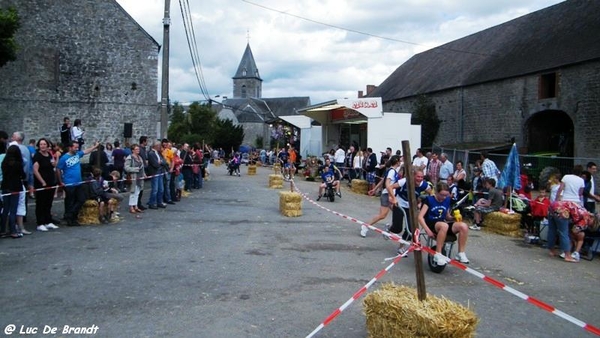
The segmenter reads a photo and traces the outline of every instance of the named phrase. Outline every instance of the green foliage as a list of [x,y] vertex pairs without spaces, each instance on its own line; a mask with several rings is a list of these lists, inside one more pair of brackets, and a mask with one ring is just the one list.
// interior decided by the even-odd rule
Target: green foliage
[[255,142],[255,147],[260,149],[264,147],[264,138],[261,136],[257,136]]
[[217,119],[216,128],[216,134],[217,136],[213,143],[213,148],[218,148],[220,147],[228,151],[231,149],[237,150],[242,143],[245,135],[243,127],[241,125],[235,126],[232,120],[228,119],[224,120]]
[[238,149],[242,143],[244,138],[244,131],[242,126],[234,126],[232,120],[220,120],[212,109],[210,105],[193,102],[186,113],[183,108],[179,103],[174,103],[170,120],[170,124],[168,130],[168,138],[175,143],[186,143],[190,144],[199,143],[203,143],[211,145],[215,148],[221,147],[224,149]]
[[421,124],[421,147],[431,147],[437,136],[442,122],[438,117],[436,110],[435,103],[425,95],[419,96],[413,106],[414,109],[411,118],[411,124]]
[[4,10],[0,8],[0,67],[4,66],[8,62],[16,60],[16,53],[18,49],[18,46],[15,41],[14,36],[20,25],[20,19],[15,8],[10,7]]

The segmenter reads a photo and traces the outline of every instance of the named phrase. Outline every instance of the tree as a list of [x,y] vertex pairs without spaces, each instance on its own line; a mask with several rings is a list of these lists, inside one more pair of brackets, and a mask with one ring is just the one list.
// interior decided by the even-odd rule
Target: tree
[[245,136],[243,126],[239,125],[235,126],[232,120],[228,119],[223,120],[217,119],[216,125],[215,136],[216,136],[213,142],[213,148],[217,148],[221,147],[227,152],[231,149],[237,150],[241,145],[243,141]]
[[217,119],[216,114],[208,105],[195,102],[189,106],[187,114],[179,103],[175,103],[173,107],[173,111],[170,117],[171,122],[168,129],[168,135],[170,140],[177,143],[193,143],[205,141],[210,144],[214,138],[215,124]]
[[18,49],[18,46],[14,38],[16,32],[20,26],[20,20],[16,9],[10,7],[6,10],[0,9],[0,67],[2,67],[8,62],[16,60],[16,53]]
[[417,124],[421,125],[421,147],[431,147],[436,138],[440,128],[442,121],[438,118],[436,110],[435,103],[425,95],[423,95],[418,97],[413,106],[414,110],[411,117],[411,124]]

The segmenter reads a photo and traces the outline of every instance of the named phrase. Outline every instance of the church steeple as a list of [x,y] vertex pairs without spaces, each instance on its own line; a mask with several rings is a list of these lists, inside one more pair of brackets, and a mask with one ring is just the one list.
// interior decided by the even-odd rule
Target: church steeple
[[235,75],[233,78],[233,94],[234,98],[247,98],[251,97],[260,98],[262,94],[262,79],[261,79],[250,47],[248,43]]

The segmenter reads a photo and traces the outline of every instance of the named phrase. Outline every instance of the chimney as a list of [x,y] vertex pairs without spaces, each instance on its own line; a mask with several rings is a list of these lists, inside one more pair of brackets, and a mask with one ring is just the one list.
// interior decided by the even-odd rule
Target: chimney
[[361,90],[359,91],[358,92],[358,98],[360,98],[364,97],[363,91]]
[[378,86],[372,85],[367,85],[366,88],[366,95],[370,95],[377,87]]

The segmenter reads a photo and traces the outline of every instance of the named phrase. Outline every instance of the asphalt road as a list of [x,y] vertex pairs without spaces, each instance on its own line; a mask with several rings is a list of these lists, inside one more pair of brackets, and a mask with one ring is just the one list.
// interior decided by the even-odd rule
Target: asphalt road
[[[242,167],[242,177],[230,177],[222,166],[211,170],[211,178],[202,188],[168,209],[147,210],[141,219],[133,218],[122,208],[125,219],[117,224],[69,228],[13,239],[0,239],[0,336],[13,324],[17,332],[37,329],[35,336],[43,336],[43,330],[57,329],[53,336],[70,336],[62,333],[64,326],[95,328],[97,337],[304,337],[388,264],[384,259],[395,254],[396,245],[371,231],[366,239],[360,237],[358,225],[308,203],[303,204],[304,216],[288,219],[278,213],[279,191],[268,188],[268,169],[259,167],[257,176],[246,176],[246,167]],[[520,291],[550,304],[584,322],[600,326],[600,259],[572,264],[548,257],[546,251],[518,240],[483,232],[471,232],[467,251],[471,267]],[[584,337],[592,335],[580,328],[450,265],[440,275],[425,269],[427,291],[471,307],[481,319],[476,333],[482,337]],[[318,337],[367,337],[361,297],[319,333]],[[321,204],[365,222],[378,211],[378,199],[355,194],[344,188],[342,199]],[[389,271],[380,281],[415,286],[414,257],[409,256]],[[298,181],[298,188],[315,196],[317,183]],[[54,211],[62,215],[62,201],[54,203]],[[34,230],[33,216],[27,226]]]

